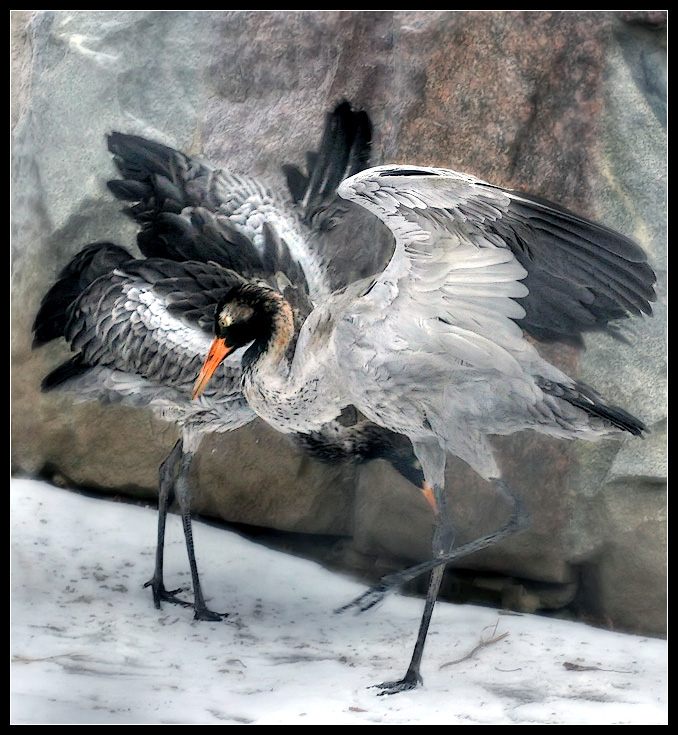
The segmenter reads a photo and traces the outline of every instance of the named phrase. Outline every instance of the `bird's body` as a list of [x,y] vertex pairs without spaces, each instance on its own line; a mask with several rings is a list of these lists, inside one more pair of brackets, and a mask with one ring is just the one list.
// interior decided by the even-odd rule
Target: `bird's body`
[[[626,238],[545,203],[493,187],[469,176],[441,169],[381,167],[357,175],[340,186],[340,193],[378,215],[396,235],[396,253],[386,269],[342,317],[336,333],[337,346],[357,343],[361,348],[345,352],[347,373],[362,376],[352,382],[351,400],[372,419],[408,435],[414,441],[433,441],[462,459],[486,479],[499,476],[485,438],[530,429],[556,437],[589,439],[623,432],[640,433],[643,426],[626,413],[609,405],[541,357],[535,345],[524,336],[576,338],[586,329],[600,328],[624,313],[650,313],[654,276],[640,248]],[[541,299],[542,284],[547,284],[554,299]],[[548,329],[531,326],[543,322]]]
[[[393,256],[381,273],[335,292],[311,312],[300,330],[292,357],[287,346],[295,332],[289,307],[280,295],[256,283],[234,288],[217,307],[212,363],[251,342],[243,356],[243,391],[251,407],[275,428],[285,432],[313,430],[335,417],[344,406],[352,404],[374,423],[409,437],[420,461],[438,522],[433,544],[433,575],[422,626],[410,667],[403,680],[386,685],[389,692],[416,687],[424,641],[444,564],[524,528],[522,508],[505,484],[491,448],[490,437],[530,429],[555,437],[588,439],[643,433],[643,424],[544,360],[529,338],[579,342],[585,330],[611,329],[611,321],[633,314],[651,313],[654,277],[641,249],[629,239],[544,201],[505,190],[450,170],[406,166],[381,166],[358,173],[339,184],[339,194],[369,210],[385,223],[396,239]],[[470,545],[452,550],[453,530],[445,507],[444,474],[447,451],[459,457],[497,488],[511,504],[511,518],[502,529]],[[207,362],[196,384],[196,395],[208,384],[210,367]]]
[[[202,438],[209,433],[233,431],[257,418],[241,391],[242,366],[239,355],[224,362],[199,400],[191,400],[192,386],[210,342],[215,306],[229,290],[251,278],[282,294],[294,305],[292,320],[300,323],[312,309],[313,299],[322,299],[329,291],[319,257],[314,255],[313,246],[337,211],[333,204],[339,179],[363,166],[370,140],[369,120],[343,102],[328,117],[325,136],[312,174],[307,178],[290,166],[287,174],[294,177],[293,193],[305,192],[304,204],[297,207],[256,180],[222,171],[159,143],[114,132],[108,144],[122,178],[108,183],[117,198],[132,203],[128,212],[139,225],[137,241],[144,258],[134,258],[127,250],[107,242],[88,245],[71,260],[44,298],[34,325],[36,346],[63,337],[76,354],[45,377],[42,388],[66,390],[78,399],[150,407],[160,418],[178,423],[182,434],[160,469],[159,518],[156,570],[150,583],[157,607],[164,600],[187,604],[163,586],[163,556],[165,519],[171,495],[179,500],[193,578],[196,618],[220,618],[206,607],[200,587],[191,533],[189,469]],[[419,469],[404,439],[362,422],[353,426],[333,425],[298,439],[312,455],[337,461],[385,457],[407,477],[418,478]]]
[[[407,176],[393,167],[372,169],[343,183],[340,192],[377,213],[393,230],[399,243],[392,259],[381,275],[358,281],[337,292],[316,307],[301,328],[293,358],[287,360],[286,337],[294,328],[289,316],[277,320],[269,347],[253,348],[258,357],[244,373],[244,391],[252,408],[280,431],[302,431],[320,427],[351,403],[374,422],[419,441],[435,440],[488,479],[498,475],[484,437],[530,429],[559,438],[595,438],[623,432],[641,433],[631,416],[594,398],[595,394],[546,361],[525,335],[539,308],[525,284],[528,271],[491,226],[498,220],[511,218],[511,195],[450,171],[408,168]],[[565,271],[551,277],[554,289],[582,291],[581,303],[556,303],[550,310],[581,312],[578,332],[607,323],[596,298],[618,318],[620,305],[610,306],[618,290],[622,306],[647,311],[652,297],[651,272],[637,246],[619,235],[615,242],[629,253],[592,249],[593,259],[580,243],[570,243],[565,229],[561,247],[569,249],[573,271],[581,258],[589,281],[573,285]],[[618,262],[628,262],[627,287],[636,289],[629,298],[608,273]],[[536,232],[536,242],[527,242],[525,256],[548,260]],[[533,201],[534,217],[561,217],[560,212]],[[421,200],[399,190],[407,182]],[[371,187],[367,198],[354,192],[363,186]],[[453,208],[469,208],[462,219]],[[391,211],[381,208],[391,195]],[[589,223],[591,236],[597,236],[596,226]],[[485,197],[474,201],[476,190]],[[284,304],[274,293],[273,302]],[[614,234],[600,227],[609,238]]]

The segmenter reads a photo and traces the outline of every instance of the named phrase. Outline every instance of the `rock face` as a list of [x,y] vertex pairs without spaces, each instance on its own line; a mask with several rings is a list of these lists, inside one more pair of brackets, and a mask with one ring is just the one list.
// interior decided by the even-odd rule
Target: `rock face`
[[[393,162],[443,166],[468,172],[499,185],[530,191],[618,229],[643,244],[658,274],[659,300],[654,318],[627,323],[628,344],[593,335],[584,354],[565,348],[544,348],[551,359],[642,419],[652,429],[648,439],[622,443],[565,443],[525,434],[498,441],[500,460],[509,482],[525,500],[534,522],[529,533],[467,560],[449,578],[449,595],[527,610],[568,610],[591,620],[635,632],[661,634],[665,631],[666,329],[666,174],[665,13],[497,12],[135,12],[15,11],[12,15],[13,108],[12,291],[12,472],[143,498],[155,497],[158,466],[173,444],[178,430],[139,409],[76,404],[70,396],[39,393],[40,379],[67,354],[63,344],[32,351],[30,328],[40,299],[66,261],[88,242],[106,239],[133,248],[134,229],[104,186],[114,173],[104,138],[113,129],[146,135],[283,187],[281,163],[304,163],[304,152],[317,144],[325,112],[344,96],[369,112],[375,127],[374,163]],[[336,563],[374,575],[429,556],[432,519],[421,495],[382,461],[361,468],[327,467],[307,458],[264,424],[257,422],[232,434],[205,439],[194,470],[196,512],[216,518],[285,531],[341,537]],[[460,543],[501,522],[503,513],[490,489],[454,458],[450,458],[447,481]],[[349,257],[338,242],[336,268],[359,275],[377,268],[384,248]]]

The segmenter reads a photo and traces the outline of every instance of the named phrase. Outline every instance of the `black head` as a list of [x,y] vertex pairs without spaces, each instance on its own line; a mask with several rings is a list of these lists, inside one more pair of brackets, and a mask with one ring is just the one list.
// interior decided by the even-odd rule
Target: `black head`
[[250,366],[263,354],[269,350],[271,342],[284,343],[285,332],[283,328],[291,318],[286,319],[284,315],[291,311],[279,293],[264,283],[250,282],[233,288],[218,302],[215,313],[214,331],[215,337],[192,390],[194,399],[199,396],[221,362],[233,351],[251,343],[242,360],[243,367]]
[[236,349],[252,342],[268,341],[272,333],[281,307],[282,298],[279,293],[264,283],[252,282],[234,287],[218,302],[215,313],[214,331],[216,337],[223,339],[229,348]]

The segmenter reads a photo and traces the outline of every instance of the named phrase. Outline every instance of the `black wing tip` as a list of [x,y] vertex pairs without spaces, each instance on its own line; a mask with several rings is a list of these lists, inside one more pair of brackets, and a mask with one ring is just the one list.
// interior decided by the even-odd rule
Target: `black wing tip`
[[582,216],[548,200],[523,192],[501,189],[510,196],[508,221],[513,222],[511,227],[502,227],[499,220],[494,226],[529,273],[524,281],[531,294],[523,301],[527,314],[522,326],[534,337],[543,341],[541,326],[548,318],[548,341],[565,341],[569,334],[597,331],[613,333],[615,328],[611,322],[641,315],[653,315],[652,303],[658,299],[655,286],[657,277],[643,248],[631,238],[607,226]]
[[372,149],[372,124],[367,111],[355,108],[347,99],[342,99],[333,109],[326,113],[324,126],[317,152],[307,152],[306,160],[307,173],[303,173],[299,167],[289,164],[284,165],[282,169],[287,181],[287,186],[293,201],[302,207],[304,217],[308,223],[317,216],[322,220],[331,220],[331,216],[325,212],[335,206],[337,189],[342,180],[364,169],[369,165]]
[[298,203],[302,201],[308,187],[308,178],[301,170],[298,166],[291,164],[283,164],[282,169],[293,202]]
[[82,354],[78,354],[67,361],[61,364],[53,370],[45,377],[41,383],[41,392],[48,392],[59,387],[71,379],[76,378],[86,373],[91,367],[84,362]]
[[570,386],[545,380],[537,382],[543,392],[561,399],[585,412],[588,416],[601,420],[610,428],[620,430],[635,436],[640,436],[649,431],[648,427],[639,419],[620,407],[606,403],[596,391],[581,383],[576,383]]
[[116,199],[128,202],[139,202],[152,196],[152,189],[149,184],[139,180],[117,179],[107,181],[107,187]]
[[148,181],[153,177],[163,177],[170,182],[174,180],[178,171],[186,166],[186,162],[192,160],[184,153],[172,147],[141,136],[113,131],[107,135],[107,147],[113,158],[114,163],[128,186],[130,181],[142,182]]
[[175,154],[180,152],[171,147],[140,135],[125,133],[118,131],[112,131],[106,135],[108,149],[110,153],[115,155],[146,150],[150,150],[156,152],[163,152],[167,154]]
[[424,168],[395,167],[393,168],[381,169],[376,174],[381,177],[406,176],[418,176],[422,177],[429,176],[434,177],[440,175],[432,170],[428,170]]
[[62,336],[67,323],[70,306],[93,281],[133,258],[125,248],[107,241],[93,243],[86,246],[73,256],[61,271],[56,281],[43,297],[32,327],[34,337],[32,347],[37,348]]

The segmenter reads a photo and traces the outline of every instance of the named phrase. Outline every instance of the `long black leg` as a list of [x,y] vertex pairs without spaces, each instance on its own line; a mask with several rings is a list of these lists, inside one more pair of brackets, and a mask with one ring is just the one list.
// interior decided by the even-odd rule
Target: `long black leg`
[[[205,603],[196,563],[191,519],[189,473],[192,460],[199,441],[199,435],[185,431],[159,469],[159,498],[157,543],[154,576],[144,585],[152,588],[155,607],[160,608],[163,601],[194,608],[194,619],[213,621],[222,619],[225,615],[209,610]],[[194,591],[194,603],[189,602],[177,596],[183,589],[167,590],[164,584],[164,552],[166,521],[169,505],[174,494],[178,498]]]
[[183,453],[183,438],[180,438],[160,467],[159,474],[158,523],[155,567],[152,579],[145,583],[145,587],[151,586],[155,607],[160,609],[162,601],[170,602],[190,607],[191,603],[183,600],[175,595],[182,589],[167,591],[164,584],[164,552],[166,519],[174,488],[174,482],[177,464]]
[[194,594],[194,616],[195,620],[218,621],[228,615],[212,611],[206,606],[199,577],[195,555],[192,527],[190,500],[189,469],[194,455],[193,451],[184,450],[179,468],[179,472],[176,482],[176,493],[179,504],[192,579]]
[[401,680],[383,683],[376,686],[383,690],[380,695],[397,693],[403,691],[410,690],[423,683],[420,671],[424,648],[435,604],[437,600],[445,569],[445,562],[438,561],[448,554],[454,542],[454,532],[448,511],[443,486],[435,484],[427,494],[436,515],[436,525],[432,543],[433,558],[439,563],[432,568],[424,609],[420,623],[417,637],[410,662],[405,675]]
[[528,516],[522,504],[502,479],[496,478],[491,480],[497,490],[504,496],[510,507],[510,516],[506,523],[497,530],[474,541],[451,550],[454,534],[446,507],[442,485],[433,485],[433,505],[437,520],[433,543],[433,557],[427,561],[382,578],[378,586],[368,591],[337,611],[342,612],[353,607],[362,612],[377,604],[388,593],[396,590],[406,582],[430,571],[431,576],[424,609],[413,653],[405,676],[400,680],[377,685],[384,690],[380,694],[391,694],[412,689],[422,683],[420,668],[425,643],[433,611],[438,595],[446,564],[491,546],[524,530],[529,524]]
[[507,500],[511,507],[511,515],[504,525],[492,533],[453,549],[439,557],[435,557],[401,571],[384,576],[375,587],[370,589],[336,611],[343,612],[354,608],[357,612],[366,611],[383,600],[386,595],[396,591],[406,583],[434,569],[439,566],[465,557],[487,548],[524,530],[529,526],[529,517],[523,504],[512,492],[503,480],[496,478],[491,480],[495,486]]

